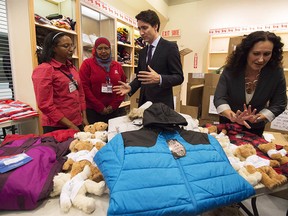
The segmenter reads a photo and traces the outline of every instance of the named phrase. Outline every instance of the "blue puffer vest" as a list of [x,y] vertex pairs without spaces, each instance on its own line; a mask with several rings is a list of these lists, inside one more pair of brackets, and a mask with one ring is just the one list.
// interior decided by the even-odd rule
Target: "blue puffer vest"
[[[110,203],[107,215],[130,215],[136,216],[141,215],[145,216],[150,215],[169,215],[173,216],[180,215],[196,215],[214,208],[238,202],[249,197],[255,193],[253,187],[246,181],[233,169],[219,143],[214,137],[206,134],[180,129],[179,125],[187,125],[186,120],[179,114],[165,105],[157,103],[145,110],[143,120],[144,127],[138,131],[126,132],[118,134],[97,153],[94,159],[103,175],[110,191]],[[173,143],[181,144],[179,148],[168,147],[168,143],[172,140]]]

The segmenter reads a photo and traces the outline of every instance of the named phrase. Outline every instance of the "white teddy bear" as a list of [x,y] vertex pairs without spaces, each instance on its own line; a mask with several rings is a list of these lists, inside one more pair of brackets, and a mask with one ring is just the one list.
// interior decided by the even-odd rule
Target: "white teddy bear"
[[60,194],[60,207],[63,212],[68,212],[72,206],[72,205],[88,214],[94,212],[96,208],[95,198],[86,196],[86,193],[94,194],[95,195],[100,196],[106,191],[106,186],[104,180],[98,183],[94,181],[87,179],[90,174],[90,168],[86,165],[83,171],[75,176],[70,180],[70,174],[66,173],[60,173],[56,176],[55,176],[53,180],[54,184],[53,190],[50,195],[52,197],[56,196]]
[[82,141],[85,141],[92,138],[95,138],[95,135],[89,132],[78,132],[74,134],[74,138]]

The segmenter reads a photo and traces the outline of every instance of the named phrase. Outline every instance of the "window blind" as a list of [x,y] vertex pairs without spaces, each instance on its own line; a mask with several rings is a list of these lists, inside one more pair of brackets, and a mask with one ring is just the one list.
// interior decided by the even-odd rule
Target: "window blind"
[[8,30],[7,15],[6,4],[6,0],[0,0],[0,99],[14,99],[13,86],[13,82],[11,66],[10,57],[9,45]]

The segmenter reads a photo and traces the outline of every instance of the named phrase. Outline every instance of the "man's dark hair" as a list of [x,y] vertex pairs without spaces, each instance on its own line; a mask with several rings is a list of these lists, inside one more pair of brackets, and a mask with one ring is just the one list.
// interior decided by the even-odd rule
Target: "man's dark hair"
[[160,20],[156,12],[152,10],[148,9],[150,10],[142,11],[137,15],[135,17],[137,20],[138,22],[138,20],[148,23],[152,26],[158,25],[157,32],[159,32],[160,26]]

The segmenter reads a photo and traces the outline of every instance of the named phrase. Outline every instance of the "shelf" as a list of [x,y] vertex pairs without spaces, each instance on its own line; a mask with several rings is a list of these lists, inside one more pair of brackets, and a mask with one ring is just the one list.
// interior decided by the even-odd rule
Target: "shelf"
[[128,64],[121,64],[122,67],[127,67],[131,68],[135,66]]
[[228,54],[228,51],[224,50],[226,51],[215,51],[209,53],[211,54]]
[[134,47],[130,44],[126,44],[122,42],[119,42],[118,40],[117,45],[118,45],[127,47],[132,48]]
[[76,32],[72,30],[68,30],[63,28],[59,28],[55,26],[46,24],[40,24],[36,22],[35,21],[35,26],[46,28],[51,30],[63,32],[74,35],[78,35],[77,34]]

